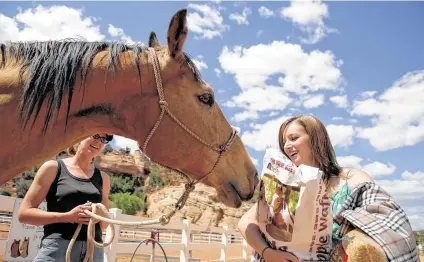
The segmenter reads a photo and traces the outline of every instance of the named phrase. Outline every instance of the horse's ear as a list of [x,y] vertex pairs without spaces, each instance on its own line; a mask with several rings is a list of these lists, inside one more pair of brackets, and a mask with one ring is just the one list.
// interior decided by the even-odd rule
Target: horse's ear
[[182,49],[187,36],[187,18],[186,20],[187,9],[182,9],[175,14],[170,22],[168,30],[167,38],[169,53],[173,58],[182,52]]
[[156,48],[156,47],[160,47],[160,44],[155,33],[153,32],[151,32],[149,38],[149,47]]

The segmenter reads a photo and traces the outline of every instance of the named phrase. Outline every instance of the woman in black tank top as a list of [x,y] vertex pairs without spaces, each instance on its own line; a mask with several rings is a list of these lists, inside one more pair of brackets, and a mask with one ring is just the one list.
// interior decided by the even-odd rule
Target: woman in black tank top
[[[19,212],[19,222],[34,225],[44,225],[44,234],[40,250],[34,261],[65,261],[66,250],[79,223],[84,224],[72,249],[71,261],[83,261],[86,251],[87,227],[90,217],[84,214],[84,210],[91,210],[90,203],[102,203],[109,209],[109,202],[110,178],[94,167],[92,159],[99,155],[105,144],[112,140],[113,136],[105,134],[98,134],[82,141],[68,150],[72,157],[55,161],[51,160],[44,163],[40,168],[21,205]],[[101,222],[96,224],[95,231],[95,238],[96,242],[102,242],[102,231],[107,225]],[[94,256],[94,261],[103,261],[103,250],[95,247]],[[36,207],[45,199],[47,203],[47,211],[40,210]]]

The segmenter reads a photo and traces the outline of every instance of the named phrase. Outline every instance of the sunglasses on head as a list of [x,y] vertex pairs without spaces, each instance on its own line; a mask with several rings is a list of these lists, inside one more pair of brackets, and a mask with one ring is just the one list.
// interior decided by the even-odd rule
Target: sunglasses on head
[[100,143],[106,144],[112,140],[113,139],[113,135],[107,135],[104,137],[100,136],[99,134],[95,134],[95,135],[91,137],[94,139],[99,140],[102,142]]

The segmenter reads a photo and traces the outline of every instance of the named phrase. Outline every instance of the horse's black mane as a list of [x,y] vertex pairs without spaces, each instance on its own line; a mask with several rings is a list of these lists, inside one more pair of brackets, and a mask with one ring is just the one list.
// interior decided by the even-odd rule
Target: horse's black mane
[[[141,74],[139,64],[139,55],[147,48],[139,44],[130,45],[125,43],[115,42],[89,42],[78,39],[67,39],[62,41],[30,42],[15,42],[4,44],[0,44],[0,51],[2,58],[0,62],[0,69],[6,65],[8,59],[23,63],[20,72],[20,81],[23,81],[23,73],[27,74],[24,83],[24,90],[20,101],[19,112],[20,119],[24,123],[24,130],[32,115],[35,114],[33,125],[40,111],[42,105],[46,100],[47,104],[47,111],[42,132],[45,133],[53,114],[57,113],[61,106],[63,96],[68,93],[66,125],[68,120],[70,108],[76,81],[78,74],[81,78],[81,88],[85,88],[85,84],[89,68],[91,67],[94,56],[101,51],[108,50],[110,58],[109,61],[109,71],[115,71],[118,67],[118,61],[119,55],[123,52],[133,50],[135,59],[134,60],[135,69],[138,73],[140,83],[141,85]],[[194,74],[196,81],[200,81],[202,79],[199,72],[191,58],[184,52],[184,57],[189,67]]]

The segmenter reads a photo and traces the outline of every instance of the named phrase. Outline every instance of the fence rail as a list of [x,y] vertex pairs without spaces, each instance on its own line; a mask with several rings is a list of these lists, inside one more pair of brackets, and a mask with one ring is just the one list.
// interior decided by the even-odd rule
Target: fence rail
[[[188,262],[201,261],[190,256],[192,251],[205,251],[219,250],[219,260],[214,261],[232,261],[230,260],[244,261],[248,261],[248,255],[251,249],[244,240],[238,231],[230,229],[226,226],[220,227],[208,227],[191,224],[188,220],[179,221],[173,220],[167,225],[152,225],[141,228],[114,225],[117,235],[111,245],[104,249],[105,257],[104,261],[108,262],[115,261],[118,256],[128,255],[132,255],[141,240],[150,238],[152,229],[159,230],[159,242],[163,247],[166,253],[170,252],[179,253],[179,257],[172,257],[172,261]],[[13,205],[15,198],[0,196],[1,210],[0,224],[12,224],[12,217],[3,214],[13,211]],[[139,221],[143,219],[142,217],[123,215],[121,210],[112,208],[109,213],[110,218],[123,221]],[[137,256],[146,257],[152,250],[152,246],[142,244],[137,251]],[[0,255],[5,254],[8,239],[0,238]],[[229,257],[228,249],[236,250],[240,250],[240,254],[235,257]],[[110,233],[109,228],[104,234],[108,238]],[[156,258],[161,260],[157,255]]]

